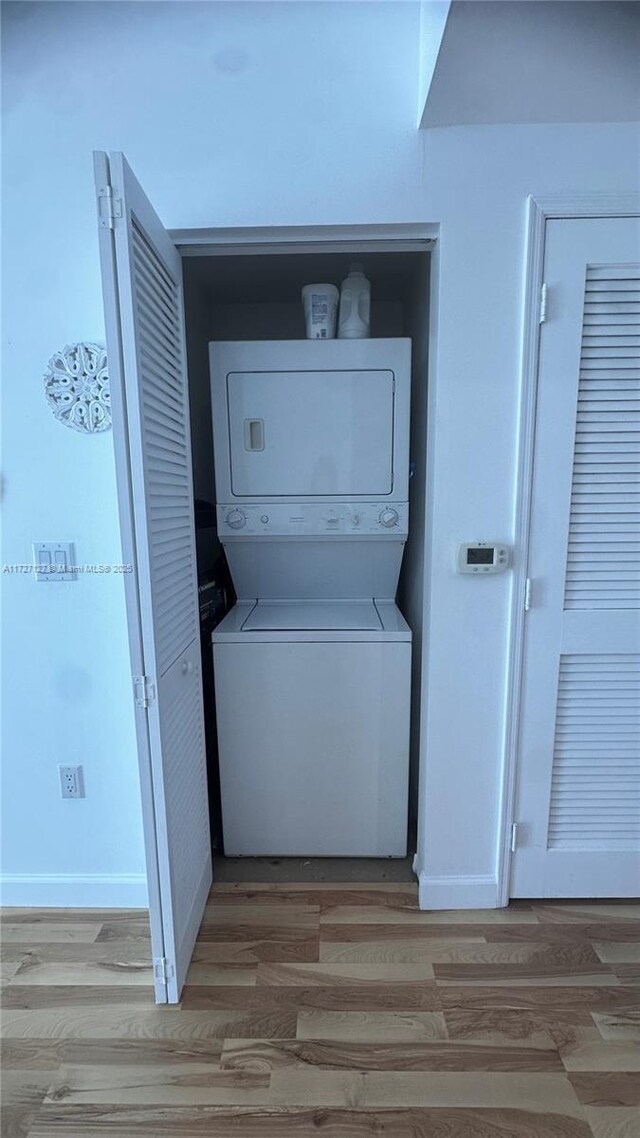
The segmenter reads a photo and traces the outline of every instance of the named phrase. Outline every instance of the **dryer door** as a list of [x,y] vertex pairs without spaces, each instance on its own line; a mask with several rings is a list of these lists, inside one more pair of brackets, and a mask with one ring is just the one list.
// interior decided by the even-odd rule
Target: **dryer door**
[[318,497],[374,495],[383,496],[393,492],[394,373],[390,370],[355,370],[313,371],[229,372],[227,382],[232,493],[236,496],[259,497]]

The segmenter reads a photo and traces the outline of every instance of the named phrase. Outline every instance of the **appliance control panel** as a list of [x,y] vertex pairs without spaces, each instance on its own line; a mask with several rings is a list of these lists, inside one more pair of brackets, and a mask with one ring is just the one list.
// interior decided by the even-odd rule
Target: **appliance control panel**
[[384,536],[404,540],[408,532],[408,503],[363,502],[347,503],[316,502],[312,503],[270,503],[261,504],[218,504],[217,509],[217,526],[220,539],[253,537],[262,535],[274,537],[363,536]]
[[486,542],[464,543],[459,546],[457,557],[457,570],[461,573],[479,573],[483,574],[492,573],[502,573],[510,567],[511,555],[510,547],[502,542]]

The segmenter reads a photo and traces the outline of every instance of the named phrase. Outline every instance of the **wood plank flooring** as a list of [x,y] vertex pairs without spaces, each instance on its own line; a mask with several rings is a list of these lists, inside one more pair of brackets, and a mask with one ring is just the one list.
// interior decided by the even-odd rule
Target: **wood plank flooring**
[[626,903],[517,903],[502,911],[419,912],[414,885],[228,884],[213,888],[180,1007],[156,1007],[153,1002],[148,925],[145,912],[5,909],[2,934],[3,1138],[309,1138],[366,1138],[640,1138],[640,906]]

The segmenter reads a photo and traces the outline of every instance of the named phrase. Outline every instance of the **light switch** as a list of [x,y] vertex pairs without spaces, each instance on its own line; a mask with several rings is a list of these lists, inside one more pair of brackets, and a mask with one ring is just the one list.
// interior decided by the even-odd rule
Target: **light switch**
[[33,544],[34,561],[36,572],[36,580],[40,582],[63,581],[71,581],[76,580],[74,543],[61,542],[39,542]]

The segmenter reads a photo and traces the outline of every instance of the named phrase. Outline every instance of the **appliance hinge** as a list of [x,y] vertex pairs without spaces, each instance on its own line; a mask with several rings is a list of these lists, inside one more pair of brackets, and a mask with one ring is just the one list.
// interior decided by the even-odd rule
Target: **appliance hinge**
[[148,708],[155,698],[155,687],[150,677],[146,676],[133,677],[136,707]]
[[122,200],[114,195],[112,186],[109,185],[101,188],[98,192],[98,208],[99,228],[115,229],[115,220],[123,217]]
[[548,287],[546,283],[542,283],[540,293],[539,318],[539,323],[542,324],[547,321],[548,299]]
[[531,607],[531,594],[532,582],[531,578],[527,577],[525,581],[523,603],[523,607],[525,612],[529,611]]
[[156,981],[166,985],[174,975],[174,966],[168,962],[167,958],[154,958],[154,977]]
[[511,852],[515,852],[517,847],[517,843],[518,823],[514,822],[511,827],[511,841],[510,846]]

